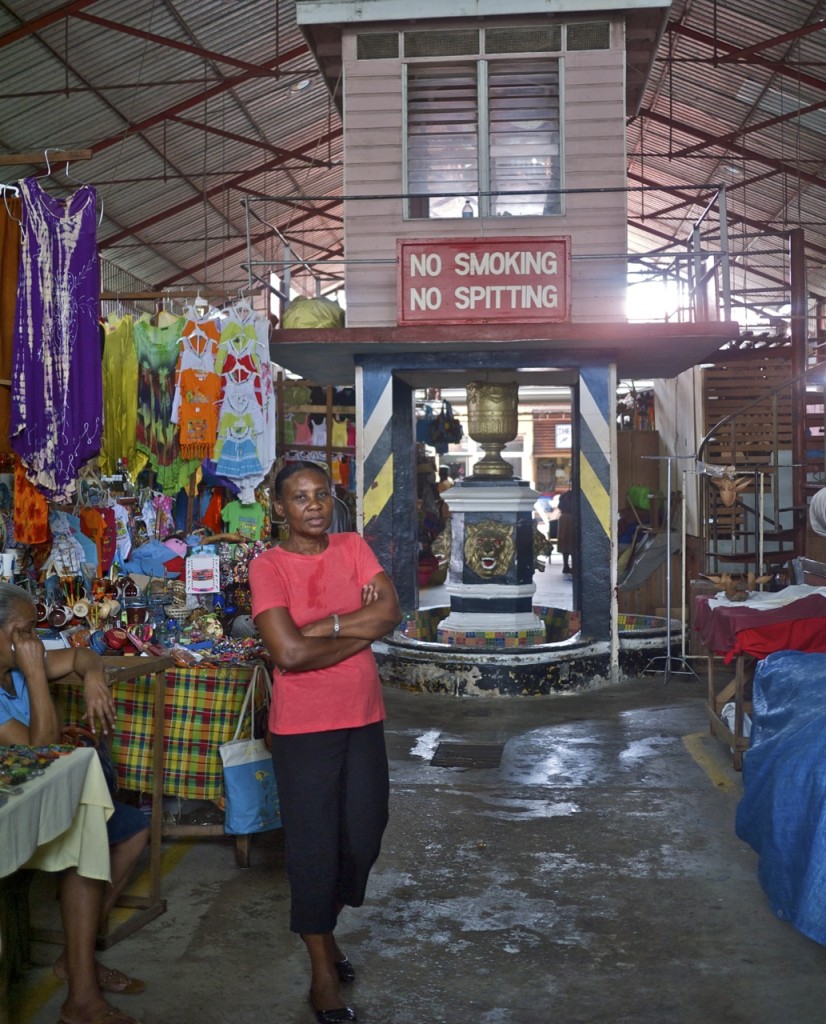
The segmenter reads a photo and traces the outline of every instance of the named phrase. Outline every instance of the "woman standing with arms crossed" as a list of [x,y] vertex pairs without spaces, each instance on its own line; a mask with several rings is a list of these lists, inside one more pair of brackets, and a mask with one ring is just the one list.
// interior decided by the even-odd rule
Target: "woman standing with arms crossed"
[[249,566],[253,618],[274,662],[273,697],[269,724],[282,819],[291,892],[291,930],[300,934],[309,954],[312,974],[310,1000],[320,1024],[356,1020],[356,1013],[343,1003],[340,986],[355,979],[355,970],[336,943],[334,931],[341,908],[363,904],[369,872],[378,855],[388,816],[389,779],[383,729],[384,709],[380,680],[370,644],[400,623],[401,613],[395,589],[367,544],[356,532],[329,534],[334,502],[330,478],[319,464],[294,461],[276,475],[274,505],[289,527],[289,539],[254,559]]

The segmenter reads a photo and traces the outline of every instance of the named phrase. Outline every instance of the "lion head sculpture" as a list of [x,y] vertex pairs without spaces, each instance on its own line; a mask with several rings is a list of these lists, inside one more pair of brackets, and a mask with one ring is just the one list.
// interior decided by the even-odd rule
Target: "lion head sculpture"
[[491,520],[467,525],[464,546],[465,563],[478,575],[487,578],[505,575],[514,560],[515,552],[515,544],[512,525]]

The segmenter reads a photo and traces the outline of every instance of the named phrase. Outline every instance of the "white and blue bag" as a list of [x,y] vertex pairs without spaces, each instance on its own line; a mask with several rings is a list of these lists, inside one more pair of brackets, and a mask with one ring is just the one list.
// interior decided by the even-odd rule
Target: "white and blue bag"
[[[264,665],[255,665],[242,706],[233,739],[218,746],[223,765],[225,800],[225,833],[243,835],[267,831],[280,827],[279,804],[271,757],[263,738],[255,739],[255,692],[259,678],[264,689],[268,709],[271,697],[271,683]],[[238,739],[248,707],[249,708],[250,738]]]

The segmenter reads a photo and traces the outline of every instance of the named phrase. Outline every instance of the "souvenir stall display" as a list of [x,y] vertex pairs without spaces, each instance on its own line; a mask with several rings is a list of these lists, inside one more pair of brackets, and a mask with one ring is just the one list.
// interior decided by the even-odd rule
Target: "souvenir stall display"
[[10,372],[8,435],[0,446],[2,574],[31,591],[42,611],[40,626],[59,631],[70,643],[126,653],[194,638],[196,643],[219,639],[208,615],[231,619],[236,607],[222,596],[220,575],[197,592],[187,587],[187,559],[217,552],[204,543],[217,535],[243,544],[270,541],[268,477],[276,457],[276,401],[269,352],[269,321],[244,296],[217,308],[198,295],[178,311],[100,318],[100,287],[96,233],[101,200],[92,186],[80,184],[64,199],[52,194],[47,152],[47,176],[26,178],[13,186],[18,195],[4,203],[4,236],[18,235],[15,259],[3,258],[0,319],[5,362]]
[[[238,564],[255,544],[270,541],[269,490],[265,482],[275,457],[275,395],[266,345],[268,322],[244,300],[222,311],[193,303],[177,318],[166,313],[157,324],[147,315],[106,319],[101,363],[103,426],[100,436],[101,457],[83,465],[55,499],[19,455],[4,467],[15,474],[10,493],[13,514],[4,518],[5,550],[16,554],[14,580],[38,597],[42,627],[60,630],[65,640],[109,654],[172,651],[182,663],[191,664],[196,657],[226,661],[245,660],[260,653],[246,636],[236,643],[224,630],[239,607],[248,612],[248,600],[238,586]],[[240,545],[232,578],[195,579],[189,570],[194,560],[217,555],[215,538]],[[13,383],[13,409],[20,396]]]
[[[57,199],[34,177],[19,183],[20,199],[6,205],[4,230],[20,234],[19,266],[1,262],[0,324],[13,324],[0,343],[11,341],[9,424],[0,452],[0,577],[26,589],[35,601],[42,638],[51,646],[87,646],[110,660],[170,655],[176,667],[166,673],[165,777],[180,796],[220,797],[221,773],[217,747],[234,725],[249,676],[266,651],[251,624],[247,579],[249,560],[272,541],[269,482],[276,456],[276,396],[269,354],[269,323],[244,296],[218,307],[197,296],[178,310],[101,318],[96,239],[98,199],[92,186],[81,186],[67,199]],[[150,770],[144,726],[155,721],[149,679],[129,673],[134,700],[119,692],[119,732],[114,739],[120,782],[144,789]],[[82,696],[63,686],[66,721],[82,718]],[[17,273],[14,319],[9,317],[10,274]],[[203,735],[190,732],[193,699]],[[193,745],[202,751],[198,765],[186,760]]]

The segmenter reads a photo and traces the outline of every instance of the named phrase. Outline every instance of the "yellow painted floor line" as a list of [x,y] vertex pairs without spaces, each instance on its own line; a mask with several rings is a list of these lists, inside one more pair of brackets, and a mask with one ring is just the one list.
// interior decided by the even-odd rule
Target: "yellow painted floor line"
[[[15,1000],[15,1011],[20,1016],[15,1018],[21,1024],[31,1024],[35,1016],[55,995],[64,985],[49,969],[43,980]],[[163,848],[161,856],[161,879],[167,876],[191,851],[194,845],[190,842],[174,842]],[[149,895],[150,874],[148,869],[133,878],[126,890],[131,894],[139,896]],[[114,909],[110,917],[113,926],[119,925],[128,919],[137,909],[121,907]],[[18,985],[25,988],[25,980]]]
[[688,752],[695,762],[706,774],[715,787],[727,792],[739,792],[742,787],[741,779],[731,766],[727,766],[721,762],[718,753],[712,748],[711,744],[719,744],[719,740],[704,732],[699,732],[683,736],[683,743]]

